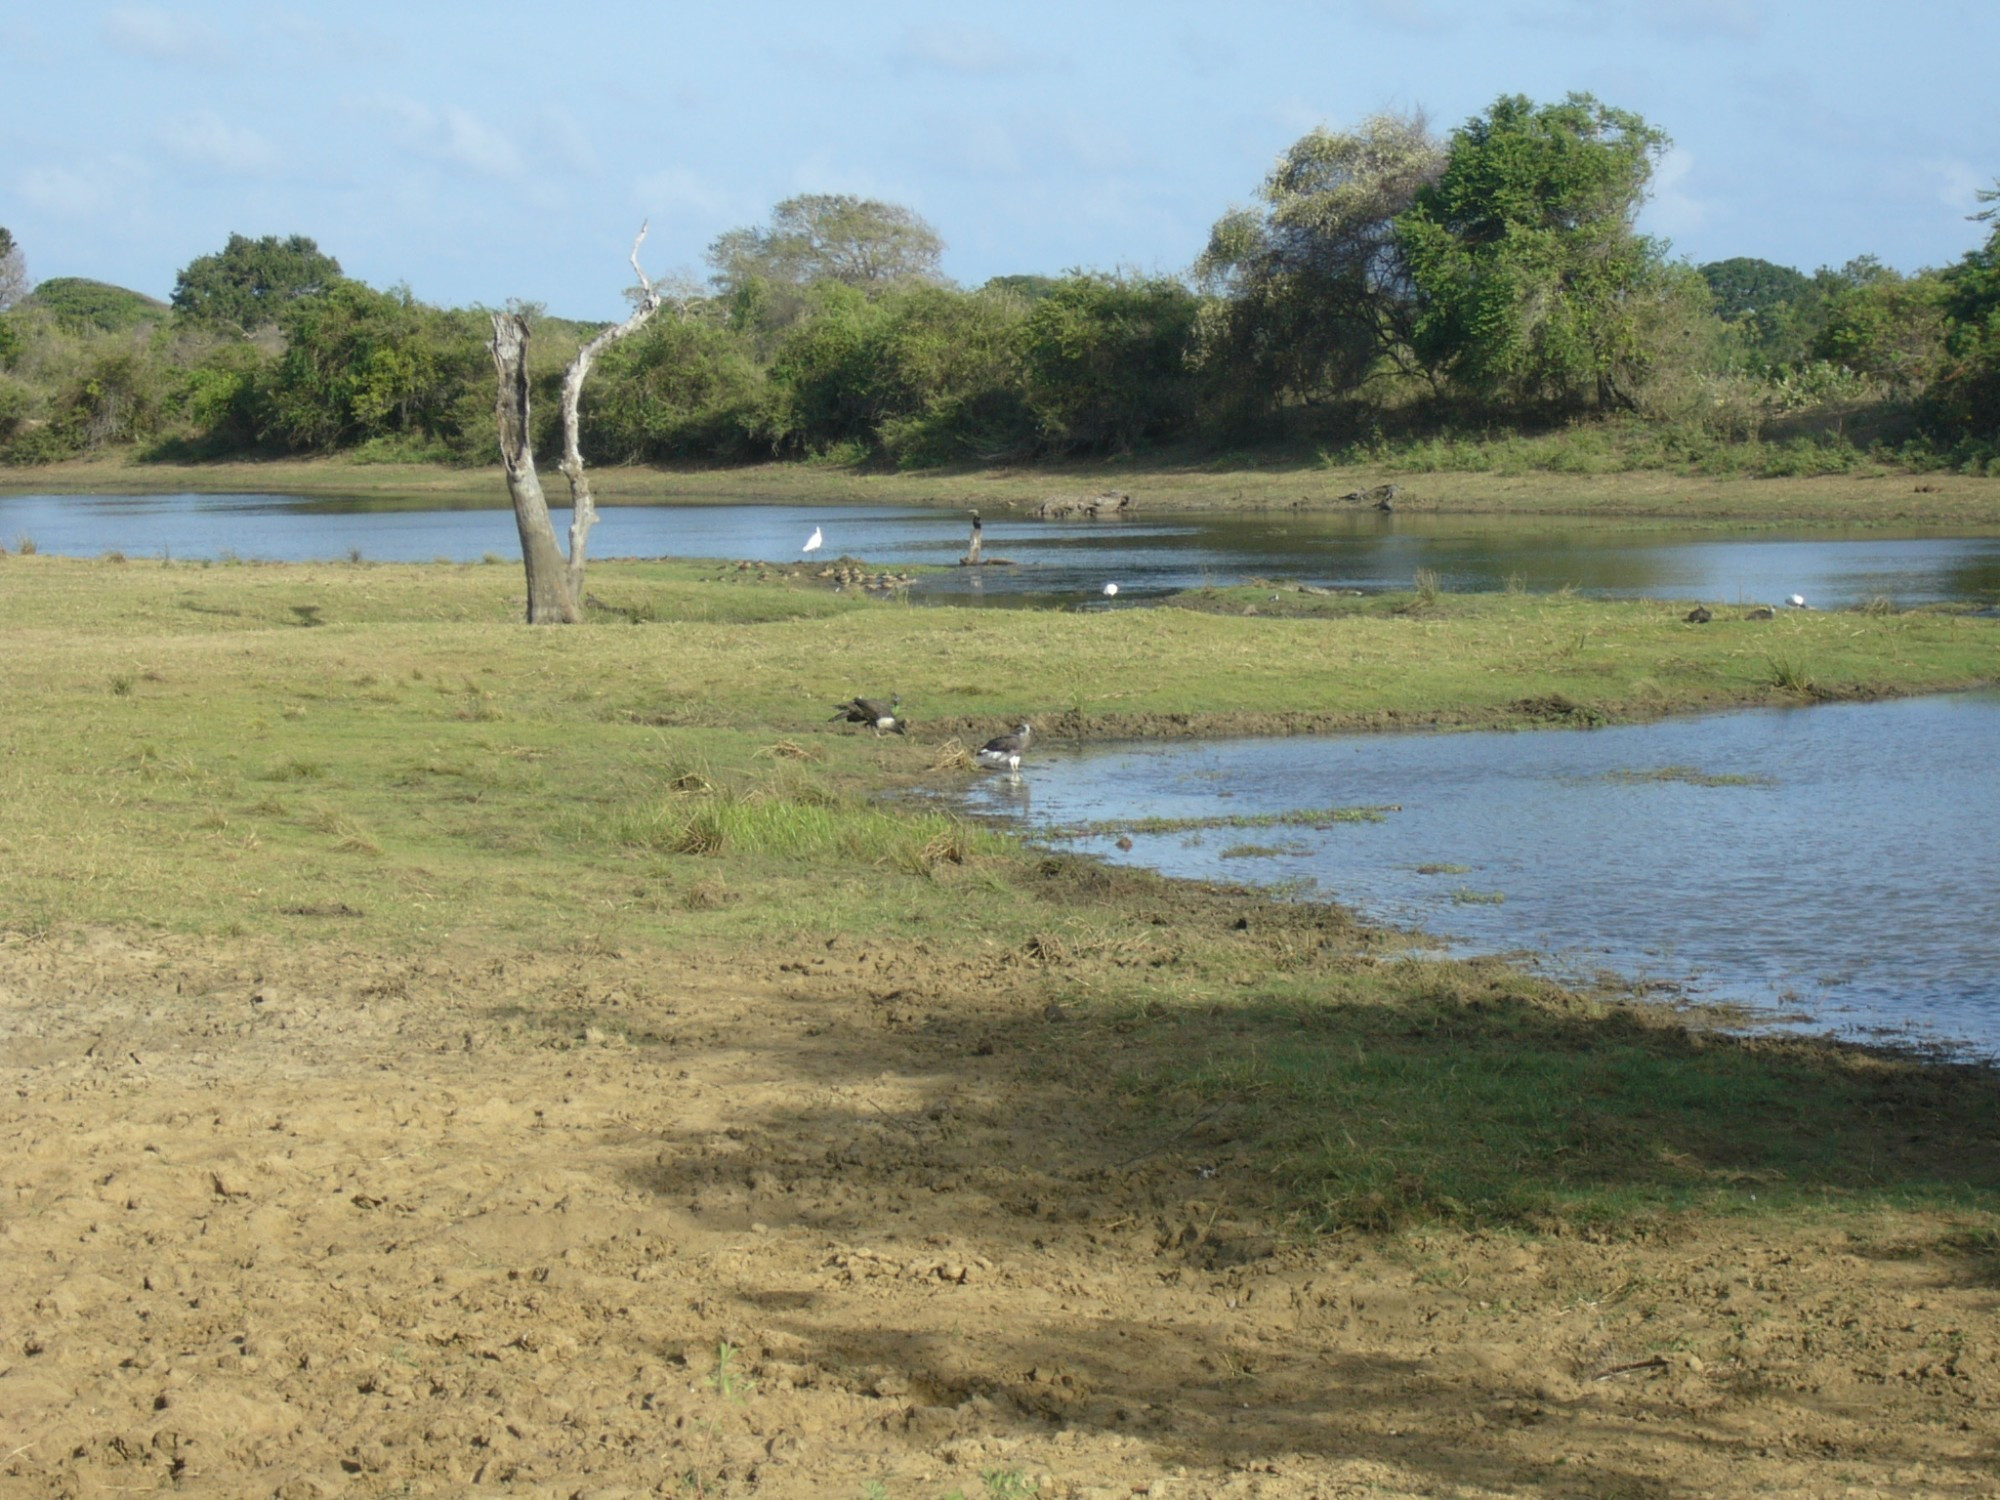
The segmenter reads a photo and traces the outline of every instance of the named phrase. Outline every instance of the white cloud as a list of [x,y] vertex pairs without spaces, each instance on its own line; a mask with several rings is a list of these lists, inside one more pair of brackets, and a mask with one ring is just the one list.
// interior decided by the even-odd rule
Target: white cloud
[[1983,207],[1977,200],[1976,194],[1993,186],[1995,178],[1991,171],[1982,172],[1963,159],[1936,160],[1926,165],[1937,185],[1936,198],[1945,207],[1969,214]]
[[503,177],[517,175],[522,165],[520,153],[507,135],[467,110],[454,106],[443,111],[440,153],[443,157],[485,175]]
[[419,156],[450,166],[464,168],[484,177],[515,178],[523,173],[523,155],[510,137],[466,109],[452,105],[440,110],[400,95],[378,95],[359,101],[357,107],[389,121],[406,147]]
[[1019,176],[1027,169],[1020,147],[1007,127],[993,119],[964,122],[935,122],[928,136],[929,154],[952,172],[972,176],[1009,178]]
[[1348,9],[1360,21],[1387,29],[1427,35],[1435,35],[1456,28],[1456,19],[1428,0],[1350,0]]
[[576,175],[597,176],[602,169],[602,162],[594,142],[580,124],[564,112],[554,109],[542,111],[537,120],[536,139],[550,159],[561,169]]
[[656,218],[662,225],[694,218],[712,222],[754,219],[760,210],[752,208],[746,213],[733,198],[700,175],[684,167],[670,167],[641,177],[634,182],[630,196],[641,211]]
[[1738,41],[1756,41],[1760,35],[1762,24],[1761,6],[1753,0],[1651,0],[1645,8],[1645,18],[1649,24],[1661,31],[1688,39],[1704,41],[1722,38]]
[[1680,148],[1673,148],[1661,159],[1653,177],[1651,198],[1644,211],[1649,226],[1669,237],[1698,230],[1710,217],[1714,206],[1688,189],[1695,172],[1696,160],[1692,153]]
[[281,155],[271,142],[254,130],[230,126],[215,111],[205,109],[162,123],[155,132],[170,152],[185,162],[234,175],[264,175],[276,169]]
[[393,36],[352,26],[332,26],[314,17],[293,11],[276,11],[263,18],[261,24],[265,34],[286,43],[318,65],[337,58],[346,62],[379,62],[400,56],[402,48]]
[[152,7],[128,6],[112,10],[103,23],[103,38],[112,49],[129,55],[170,63],[213,63],[223,60],[229,51],[223,35],[200,20]]
[[903,62],[959,74],[986,76],[1026,72],[1035,62],[1031,54],[1001,34],[981,27],[913,27],[906,31],[897,55]]
[[1062,129],[1061,139],[1067,155],[1078,166],[1091,173],[1105,173],[1130,170],[1141,165],[1141,156],[1130,137],[1123,132],[1079,115],[1071,117]]
[[1182,33],[1176,43],[1184,62],[1196,76],[1213,77],[1233,70],[1240,59],[1236,47],[1220,36],[1187,31]]
[[141,175],[137,164],[126,157],[103,158],[84,167],[52,165],[27,168],[17,179],[17,190],[24,201],[57,217],[84,220],[107,219],[130,207],[134,183]]

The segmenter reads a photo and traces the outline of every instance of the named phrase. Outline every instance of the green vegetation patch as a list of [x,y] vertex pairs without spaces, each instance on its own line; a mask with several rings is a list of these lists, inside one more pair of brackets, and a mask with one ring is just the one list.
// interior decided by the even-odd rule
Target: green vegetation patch
[[1159,1049],[1124,1078],[1128,1090],[1169,1122],[1195,1123],[1194,1137],[1270,1162],[1277,1196],[1314,1230],[1381,1230],[1434,1222],[1644,1233],[1683,1211],[1766,1213],[1885,1203],[1992,1211],[2000,1202],[1993,1073],[1810,1040],[1733,1038],[1683,1023],[1661,1009],[1588,1001],[1490,961],[1463,963],[1414,958],[1356,968],[1315,981],[1252,985],[1239,1000],[1170,1018],[1156,1015]]
[[[626,951],[724,960],[734,973],[769,974],[799,956],[881,944],[946,1008],[964,986],[1014,1005],[1053,1087],[1124,1085],[1104,1124],[1122,1154],[1242,1155],[1276,1203],[1316,1230],[1414,1222],[1641,1227],[1682,1208],[1788,1212],[1802,1205],[1999,1203],[2000,1127],[1992,1073],[1815,1044],[1741,1041],[1685,1026],[1658,1011],[1586,1000],[1496,964],[1405,959],[1413,944],[1310,898],[1189,885],[1027,845],[948,811],[970,730],[1030,719],[1054,739],[1435,723],[1535,724],[1520,703],[1559,696],[1631,714],[1771,700],[1765,668],[1774,631],[1810,647],[1820,681],[1866,680],[1903,692],[1992,681],[2000,669],[2000,622],[1951,611],[1724,621],[1691,635],[1670,606],[1450,595],[1421,615],[1343,608],[1289,620],[1170,609],[1048,614],[909,607],[782,583],[724,587],[700,564],[598,564],[593,589],[651,613],[550,630],[523,627],[513,568],[120,563],[0,557],[0,625],[14,645],[0,757],[0,842],[15,936],[82,923],[391,954]],[[1099,825],[1096,834],[1334,826],[1394,810],[1354,808]],[[913,731],[886,739],[828,722],[835,702],[899,690]],[[1280,837],[1235,845],[1244,859],[1284,848]],[[561,1026],[599,1024],[569,996]]]
[[1601,779],[1617,784],[1675,783],[1704,787],[1765,786],[1775,785],[1774,779],[1767,776],[1735,773],[1709,773],[1692,766],[1675,764],[1651,769],[1623,769],[1605,773]]
[[1120,835],[1161,835],[1221,829],[1254,829],[1296,827],[1322,831],[1344,824],[1384,822],[1389,813],[1401,810],[1393,805],[1301,809],[1265,814],[1242,814],[1176,818],[1148,817],[1092,821],[1053,829],[1044,836],[1060,838],[1090,838]]

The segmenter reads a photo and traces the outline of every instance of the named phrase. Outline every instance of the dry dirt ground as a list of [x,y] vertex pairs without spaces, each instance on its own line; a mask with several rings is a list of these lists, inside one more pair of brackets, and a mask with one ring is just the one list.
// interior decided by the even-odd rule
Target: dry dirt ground
[[1147,1134],[1103,1086],[1130,1039],[1046,1006],[1001,960],[981,974],[849,945],[756,970],[605,951],[520,960],[443,951],[413,964],[320,946],[278,951],[102,932],[0,940],[0,1055],[6,1144],[0,1181],[0,1495],[419,1495],[1096,1496],[1985,1496],[2000,1493],[2000,1329],[1990,1260],[1955,1254],[1933,1220],[1843,1219],[1782,1232],[1712,1218],[1638,1244],[1455,1234],[1295,1243],[1275,1231],[1247,1165],[1195,1128]]

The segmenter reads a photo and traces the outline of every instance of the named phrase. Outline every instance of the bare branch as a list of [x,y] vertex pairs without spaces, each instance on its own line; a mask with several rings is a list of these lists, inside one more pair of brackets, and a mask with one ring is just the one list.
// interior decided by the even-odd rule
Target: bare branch
[[562,390],[564,452],[559,468],[569,482],[573,498],[572,519],[569,536],[568,574],[573,592],[581,598],[587,554],[587,536],[597,517],[580,450],[580,395],[585,380],[596,358],[603,350],[641,328],[662,306],[662,296],[642,267],[638,255],[650,227],[643,222],[631,252],[631,261],[643,292],[631,315],[621,323],[602,330],[581,348],[565,374]]

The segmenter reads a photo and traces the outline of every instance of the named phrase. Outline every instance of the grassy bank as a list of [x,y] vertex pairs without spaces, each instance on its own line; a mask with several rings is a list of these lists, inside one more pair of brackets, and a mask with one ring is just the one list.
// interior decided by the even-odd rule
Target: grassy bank
[[[1466,456],[1461,445],[1367,458],[1278,449],[1231,455],[1170,455],[1045,467],[874,473],[820,464],[764,464],[722,469],[605,468],[591,471],[594,490],[602,504],[695,502],[959,503],[996,510],[1033,507],[1052,497],[1122,490],[1144,508],[1338,508],[1358,503],[1342,497],[1388,482],[1399,485],[1398,508],[1414,512],[1631,517],[1705,525],[1816,522],[1849,526],[2000,527],[2000,477],[1917,472],[1871,463],[1832,473],[1762,477],[1688,474],[1666,469],[1537,468],[1509,461],[1509,445],[1494,444],[1482,466]],[[361,497],[415,505],[504,504],[506,491],[498,469],[368,463],[331,459],[205,464],[142,463],[116,455],[32,469],[0,470],[0,493],[268,492]],[[561,480],[551,472],[551,499],[561,498]]]
[[[2000,679],[2000,621],[1944,611],[1786,615],[1688,626],[1679,606],[1510,595],[1338,599],[1244,591],[1192,595],[1176,607],[1083,614],[930,608],[834,593],[802,575],[753,576],[680,563],[599,564],[590,588],[613,608],[574,630],[522,628],[517,567],[116,563],[0,558],[0,631],[10,646],[9,711],[0,734],[0,856],[9,866],[4,924],[17,941],[57,927],[105,926],[325,949],[701,953],[748,972],[873,946],[895,952],[927,994],[1004,984],[1077,1021],[1054,1065],[1114,1079],[1121,1103],[1256,1169],[1277,1203],[1315,1225],[1382,1225],[1429,1217],[1516,1223],[1635,1223],[1689,1207],[1767,1213],[1803,1205],[1890,1203],[1988,1215],[2000,1182],[1991,1075],[1808,1043],[1739,1043],[1691,1031],[1663,1012],[1574,996],[1496,965],[1432,962],[1330,908],[1176,885],[1039,852],[956,817],[936,794],[964,782],[962,747],[1027,716],[1057,739],[1437,724],[1582,725],[1697,709],[1963,687]],[[879,738],[827,722],[841,698],[893,690],[915,723],[910,736]]]

